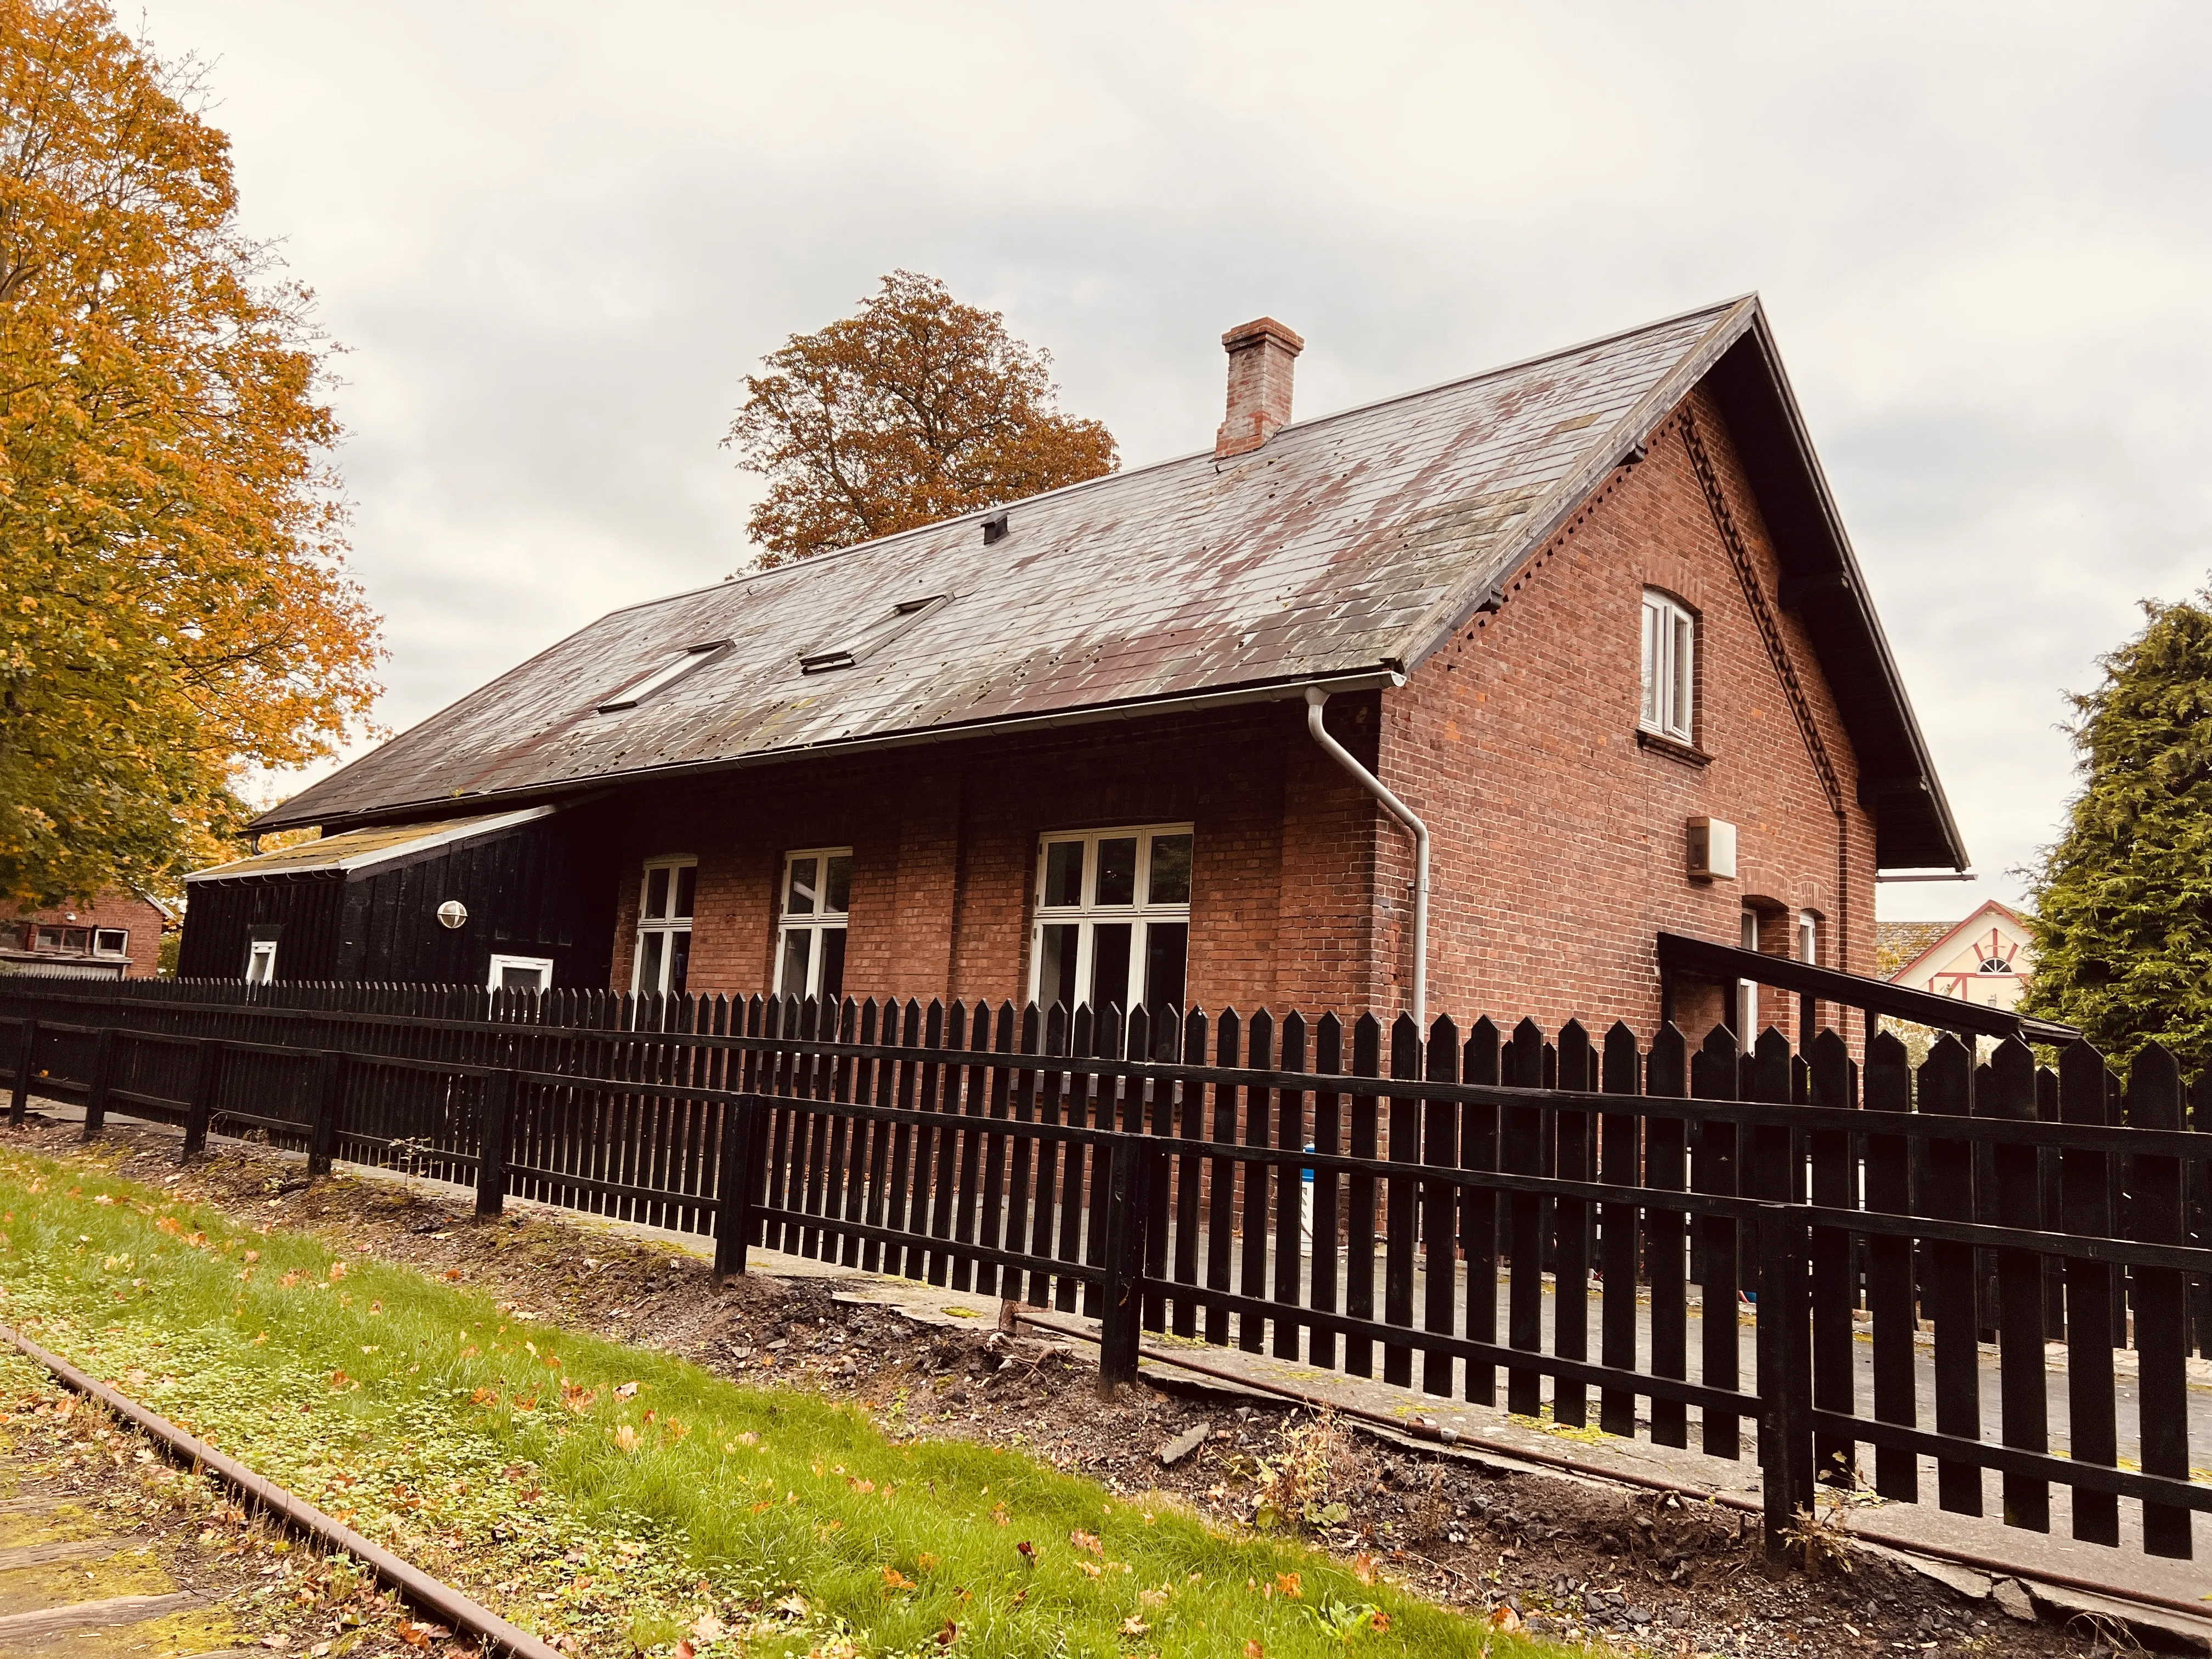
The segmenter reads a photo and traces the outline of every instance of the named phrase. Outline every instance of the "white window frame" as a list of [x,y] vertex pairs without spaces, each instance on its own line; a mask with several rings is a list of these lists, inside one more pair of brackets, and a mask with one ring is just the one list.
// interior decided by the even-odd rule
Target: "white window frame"
[[1819,965],[1820,919],[1817,913],[1808,910],[1801,910],[1796,916],[1797,939],[1799,959],[1808,965]]
[[[1191,836],[1195,866],[1194,825],[1188,822],[1116,826],[1091,830],[1048,832],[1039,837],[1032,897],[1033,921],[1030,954],[1029,998],[1033,1002],[1043,1002],[1044,930],[1048,926],[1075,925],[1079,929],[1075,977],[1079,1004],[1091,1000],[1082,994],[1093,978],[1096,930],[1099,924],[1133,923],[1127,982],[1117,996],[1107,987],[1098,1001],[1115,1003],[1126,1014],[1142,1001],[1151,927],[1156,924],[1190,926],[1191,902],[1153,903],[1150,893],[1152,842],[1161,837]],[[1095,897],[1099,873],[1098,842],[1133,837],[1137,840],[1135,902],[1126,905],[1101,905]],[[1073,905],[1046,905],[1046,884],[1051,848],[1079,842],[1085,845],[1081,902]],[[1185,981],[1188,1000],[1188,934],[1186,931]]]
[[[690,938],[693,932],[693,915],[677,915],[683,871],[693,871],[694,907],[696,910],[697,858],[690,855],[671,855],[645,860],[641,869],[635,946],[633,952],[632,992],[640,994],[670,994],[674,959],[673,934],[685,935],[687,964]],[[666,871],[669,914],[661,917],[647,914],[653,873]],[[660,939],[654,983],[645,984],[646,941],[650,935]]]
[[[836,858],[854,859],[854,849],[848,846],[791,849],[783,857],[777,890],[777,922],[773,971],[775,995],[805,999],[821,996],[825,936],[832,932],[849,935],[850,874],[848,871],[846,908],[835,910],[829,908],[828,861]],[[793,865],[803,860],[817,860],[816,907],[810,911],[794,911],[791,907]],[[789,939],[795,934],[809,935],[805,984],[795,987],[786,985]]]
[[1670,595],[1647,587],[1642,599],[1640,729],[1686,744],[1694,743],[1697,614]]
[[273,983],[273,972],[276,962],[279,941],[275,939],[250,940],[244,981],[249,985],[265,985]]
[[[128,929],[106,928],[95,927],[93,931],[93,952],[95,956],[115,957],[128,956]],[[122,942],[112,948],[103,946],[100,942],[104,934],[113,934]]]
[[535,989],[541,992],[551,988],[554,962],[550,958],[495,953],[491,956],[488,978],[488,988],[496,991],[504,988],[503,975],[509,969],[530,969],[538,973],[538,982]]
[[[1737,1036],[1740,1052],[1747,1053],[1758,1037],[1759,986],[1755,980],[1741,979],[1737,981]],[[1759,948],[1759,937],[1761,918],[1757,909],[1747,905],[1741,910],[1740,942],[1742,949],[1755,951]]]

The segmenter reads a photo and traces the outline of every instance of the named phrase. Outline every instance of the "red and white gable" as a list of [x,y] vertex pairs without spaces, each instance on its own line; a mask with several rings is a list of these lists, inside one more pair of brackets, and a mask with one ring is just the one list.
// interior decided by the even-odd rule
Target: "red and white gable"
[[2023,917],[1992,900],[1941,935],[1890,976],[1892,983],[1985,1006],[2011,1008],[2018,1004],[2033,975],[2034,952],[2032,932]]

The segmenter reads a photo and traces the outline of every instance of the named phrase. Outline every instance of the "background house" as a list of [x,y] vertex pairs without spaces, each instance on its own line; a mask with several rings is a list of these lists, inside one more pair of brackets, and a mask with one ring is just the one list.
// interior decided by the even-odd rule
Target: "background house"
[[[501,957],[530,957],[543,982],[634,989],[1389,1008],[1656,1020],[1662,929],[1869,972],[1876,869],[1965,866],[1964,852],[1755,299],[1746,298],[1366,408],[1291,422],[1296,334],[1267,319],[1229,333],[1229,410],[1212,450],[612,613],[263,817],[259,829],[320,825],[327,840],[197,875],[184,973],[497,981]],[[1678,993],[1677,1016],[1691,1026],[1736,1013],[1732,986]],[[1429,886],[1422,892],[1411,817],[1425,830]]]
[[2035,952],[2032,930],[2024,917],[1992,900],[1956,923],[1882,923],[1878,929],[1879,964],[1884,976],[1898,985],[1982,1005],[2009,1009],[2017,1007],[2034,975]]
[[101,891],[91,903],[27,912],[0,908],[0,972],[149,978],[156,974],[162,933],[176,925],[166,908],[139,893],[118,889]]

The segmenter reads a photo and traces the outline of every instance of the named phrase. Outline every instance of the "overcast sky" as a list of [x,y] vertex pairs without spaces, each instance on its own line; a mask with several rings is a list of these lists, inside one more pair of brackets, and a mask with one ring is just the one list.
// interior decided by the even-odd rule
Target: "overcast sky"
[[933,273],[1054,355],[1066,408],[1107,421],[1131,465],[1205,447],[1220,416],[1223,327],[1266,312],[1302,331],[1298,412],[1322,413],[1758,289],[1980,872],[1978,886],[1884,887],[1885,918],[1956,916],[1978,895],[2016,897],[2013,870],[2053,836],[2072,783],[2063,692],[2094,684],[2094,659],[2137,626],[2136,600],[2189,594],[2212,568],[2212,223],[2203,6],[1670,6],[607,5],[145,0],[156,50],[208,58],[252,233],[277,237],[346,355],[340,394],[356,572],[387,621],[386,724],[402,728],[615,605],[715,580],[744,562],[752,483],[719,447],[746,372],[787,337],[843,314],[893,266]]

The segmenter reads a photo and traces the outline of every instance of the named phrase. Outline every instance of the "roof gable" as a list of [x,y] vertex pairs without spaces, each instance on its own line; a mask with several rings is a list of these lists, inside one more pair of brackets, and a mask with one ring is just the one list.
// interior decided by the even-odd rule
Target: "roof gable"
[[[1674,405],[1747,338],[1765,338],[1757,299],[1748,296],[1486,374],[1281,428],[1258,451],[1223,461],[1209,450],[609,614],[263,816],[258,828],[340,823],[549,795],[618,777],[769,762],[823,750],[944,738],[986,728],[1297,693],[1308,683],[1393,684],[1479,607]],[[696,647],[714,653],[634,704],[619,695]],[[872,641],[848,667],[821,665],[848,637]],[[1006,529],[987,544],[981,525],[1002,514]]]

